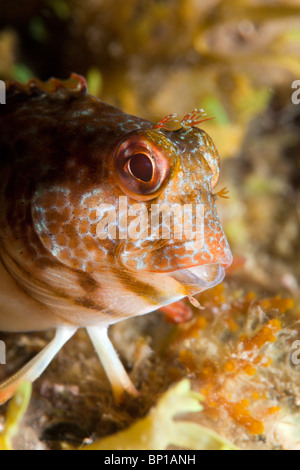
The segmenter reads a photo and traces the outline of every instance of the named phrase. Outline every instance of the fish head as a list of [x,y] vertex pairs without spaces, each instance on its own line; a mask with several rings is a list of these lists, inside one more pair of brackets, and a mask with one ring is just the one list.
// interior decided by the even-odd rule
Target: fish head
[[194,293],[217,284],[224,278],[225,270],[232,263],[232,256],[227,239],[217,214],[216,201],[214,190],[220,180],[220,157],[212,140],[205,131],[194,127],[182,128],[175,131],[167,131],[159,129],[141,130],[125,137],[115,150],[111,171],[114,179],[120,189],[127,197],[122,204],[122,209],[119,215],[119,229],[126,229],[125,240],[119,244],[117,254],[119,261],[124,268],[138,272],[167,273],[187,286],[192,286],[190,290]]

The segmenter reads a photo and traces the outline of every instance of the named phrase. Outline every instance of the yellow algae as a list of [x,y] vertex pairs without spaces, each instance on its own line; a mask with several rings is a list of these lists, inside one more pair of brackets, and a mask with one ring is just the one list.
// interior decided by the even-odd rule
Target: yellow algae
[[12,440],[17,433],[19,429],[19,425],[25,414],[27,410],[30,400],[31,396],[32,386],[30,382],[25,382],[20,385],[11,401],[10,401],[6,416],[6,421],[4,429],[2,433],[0,433],[0,450],[13,450]]

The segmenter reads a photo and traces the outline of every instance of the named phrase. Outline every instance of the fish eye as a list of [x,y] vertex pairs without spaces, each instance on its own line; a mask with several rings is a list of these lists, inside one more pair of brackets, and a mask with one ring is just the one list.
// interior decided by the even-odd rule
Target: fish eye
[[139,201],[145,201],[153,199],[158,196],[168,182],[170,177],[176,160],[175,151],[170,141],[164,135],[157,132],[158,131],[147,131],[136,132],[126,137],[117,147],[114,152],[113,169],[113,174],[121,190],[127,195]]
[[153,176],[154,171],[153,167],[153,163],[151,159],[145,154],[140,153],[131,157],[128,163],[129,169],[133,177],[141,181],[146,182],[150,182]]

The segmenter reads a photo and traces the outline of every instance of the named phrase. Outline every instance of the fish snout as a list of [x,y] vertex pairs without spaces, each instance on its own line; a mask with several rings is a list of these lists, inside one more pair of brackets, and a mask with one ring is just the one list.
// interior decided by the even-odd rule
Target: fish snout
[[233,260],[233,256],[227,240],[227,238],[225,238],[225,243],[221,245],[221,249],[214,261],[215,264],[219,264],[223,266],[225,270],[231,266]]

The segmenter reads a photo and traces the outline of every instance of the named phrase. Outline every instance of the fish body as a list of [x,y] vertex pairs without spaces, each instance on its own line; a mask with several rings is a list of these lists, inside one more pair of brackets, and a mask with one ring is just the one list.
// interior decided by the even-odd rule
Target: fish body
[[[223,280],[225,268],[231,264],[232,258],[227,240],[218,218],[213,191],[220,178],[220,160],[212,139],[203,131],[191,125],[171,130],[125,113],[88,94],[84,79],[74,74],[65,82],[53,79],[46,83],[32,80],[25,86],[11,81],[7,87],[7,104],[0,107],[0,331],[30,331],[54,328],[104,327],[132,316],[145,314],[213,286]],[[168,220],[159,212],[162,207],[177,220],[177,229],[168,232]],[[179,233],[185,220],[189,227],[197,226],[193,239],[186,237],[185,229]]]

